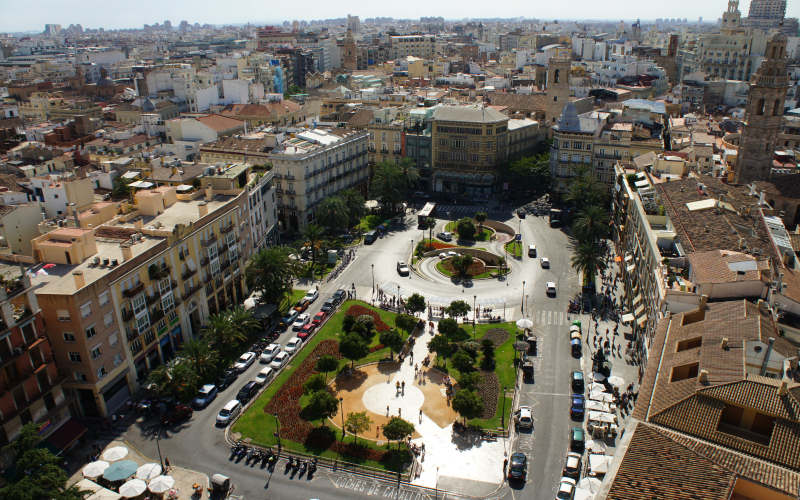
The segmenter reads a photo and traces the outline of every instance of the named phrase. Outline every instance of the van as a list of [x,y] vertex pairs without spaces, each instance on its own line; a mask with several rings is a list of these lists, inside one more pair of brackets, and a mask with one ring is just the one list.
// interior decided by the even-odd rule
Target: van
[[258,393],[259,388],[259,384],[254,381],[250,381],[245,384],[240,390],[237,395],[236,399],[241,402],[245,403]]
[[364,235],[364,243],[368,245],[373,243],[376,241],[377,237],[377,232],[373,230],[369,232]]
[[537,254],[536,246],[532,244],[528,246],[528,256],[532,258],[534,258],[538,255]]
[[241,411],[242,406],[240,402],[234,399],[225,404],[225,406],[220,410],[218,415],[216,418],[216,422],[218,426],[225,426],[229,424]]

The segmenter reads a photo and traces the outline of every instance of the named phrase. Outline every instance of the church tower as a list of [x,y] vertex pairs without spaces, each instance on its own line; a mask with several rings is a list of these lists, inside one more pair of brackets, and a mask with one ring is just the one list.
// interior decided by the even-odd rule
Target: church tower
[[545,111],[546,117],[546,123],[551,126],[555,124],[561,114],[565,104],[569,102],[570,93],[569,82],[569,75],[572,61],[568,58],[554,58],[550,58],[547,71],[547,78],[546,87],[547,103]]
[[782,34],[777,34],[767,44],[764,60],[751,81],[745,112],[746,125],[741,135],[738,158],[735,170],[735,183],[740,184],[747,184],[755,180],[769,180],[777,137],[781,129],[784,104],[788,88],[787,57],[786,48],[788,39]]
[[741,18],[741,14],[738,8],[738,0],[728,0],[728,7],[727,11],[723,13],[721,31],[723,33],[729,33],[737,31],[742,27]]
[[352,35],[352,31],[348,29],[344,40],[343,49],[343,55],[342,60],[344,69],[346,70],[353,71],[357,69],[357,60],[356,45]]

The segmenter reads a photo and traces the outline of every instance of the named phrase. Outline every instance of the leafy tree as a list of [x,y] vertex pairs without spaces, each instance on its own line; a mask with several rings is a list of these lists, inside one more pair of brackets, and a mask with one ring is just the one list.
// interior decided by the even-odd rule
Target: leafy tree
[[354,362],[366,356],[369,352],[368,345],[360,335],[353,333],[349,333],[344,336],[339,345],[339,350],[344,358],[351,360],[351,370],[354,366]]
[[350,412],[346,417],[344,425],[347,432],[354,436],[354,441],[357,442],[358,437],[357,435],[365,432],[369,429],[373,422],[371,418],[370,418],[365,410],[361,412]]
[[406,314],[400,314],[395,317],[395,323],[396,327],[402,329],[410,335],[416,327],[418,320],[416,317]]
[[455,318],[467,316],[471,310],[471,306],[466,302],[462,300],[457,300],[451,302],[449,306],[446,307],[446,313],[450,316]]
[[474,360],[465,350],[460,350],[454,354],[451,361],[453,365],[458,371],[463,373],[473,371],[475,368],[473,364]]
[[494,345],[492,341],[488,339],[484,339],[482,342],[482,349],[483,357],[481,361],[481,368],[488,371],[494,369],[495,365],[495,349]]
[[24,426],[15,440],[3,448],[3,453],[12,463],[5,470],[5,481],[0,490],[0,498],[7,500],[35,500],[42,499],[65,500],[79,500],[85,498],[90,492],[79,490],[75,485],[67,487],[68,475],[60,465],[63,460],[41,445],[42,439],[38,432],[40,426],[35,423],[29,423]]
[[376,197],[381,201],[384,206],[389,208],[390,212],[395,213],[399,204],[406,198],[410,189],[415,186],[419,179],[419,173],[410,160],[405,159],[398,165],[386,162],[379,163],[375,168],[370,189],[371,195]]
[[211,348],[208,342],[198,338],[190,338],[185,341],[181,347],[181,352],[180,356],[184,358],[193,365],[195,371],[201,380],[207,380],[218,371],[219,352]]
[[508,164],[502,174],[511,187],[526,186],[532,187],[537,193],[548,192],[552,181],[548,153],[521,158]]
[[437,362],[439,358],[446,359],[453,353],[453,346],[448,340],[446,336],[440,334],[432,337],[428,344],[429,350],[437,355]]
[[365,202],[364,198],[361,193],[360,193],[354,189],[348,189],[340,193],[340,196],[346,205],[349,219],[348,226],[352,227],[358,224],[366,211],[364,206]]
[[589,205],[582,209],[579,213],[573,224],[573,231],[579,242],[597,242],[607,234],[609,229],[608,222],[608,213],[600,207],[595,205]]
[[415,293],[406,299],[405,305],[406,309],[413,314],[417,313],[424,312],[426,308],[426,303],[424,297],[417,293]]
[[322,200],[315,210],[315,218],[318,223],[327,230],[328,233],[333,234],[349,229],[350,219],[348,207],[344,199],[339,196],[332,196]]
[[316,370],[325,373],[325,379],[327,382],[327,373],[335,370],[338,368],[339,362],[336,358],[330,355],[322,355],[317,361],[316,366]]
[[320,226],[316,224],[309,224],[303,229],[302,234],[303,238],[307,241],[310,246],[312,263],[311,264],[312,270],[316,268],[316,262],[317,250],[325,230]]
[[590,242],[586,242],[578,245],[571,259],[571,265],[577,271],[583,274],[583,281],[584,285],[593,282],[596,274],[601,271],[605,270],[606,264],[601,254],[598,246],[594,243]]
[[313,393],[325,390],[327,386],[326,377],[321,374],[317,374],[309,377],[306,381],[303,386],[304,394],[313,394]]
[[459,342],[469,338],[469,334],[462,328],[458,324],[454,319],[448,318],[440,320],[438,328],[440,333],[444,335],[449,342]]
[[459,239],[466,240],[472,240],[475,238],[476,230],[475,226],[473,222],[470,218],[466,217],[457,221],[456,226],[456,231],[459,235]]
[[199,386],[200,379],[191,362],[183,361],[174,361],[174,362],[160,366],[152,370],[148,376],[148,383],[153,385],[157,388],[157,392],[162,395],[174,397],[182,402],[188,402],[196,392]]
[[246,338],[251,336],[255,333],[259,331],[261,327],[260,323],[249,310],[245,310],[243,306],[238,306],[231,309],[227,313],[228,319],[235,329],[239,331]]
[[259,293],[259,299],[262,303],[279,305],[282,301],[292,290],[293,282],[299,272],[299,267],[297,261],[290,257],[292,250],[287,247],[279,246],[263,249],[253,256],[248,264],[246,271],[247,284],[250,289]]
[[301,415],[304,419],[311,421],[320,420],[331,418],[337,414],[339,403],[337,399],[327,390],[323,390],[312,393],[305,407],[302,408]]
[[467,372],[462,372],[458,379],[458,383],[461,389],[471,390],[475,390],[479,384],[481,379],[481,375],[476,371],[469,371]]
[[478,222],[479,226],[479,234],[482,233],[483,229],[483,223],[487,220],[488,216],[489,215],[485,212],[481,211],[476,213],[474,217],[477,222]]
[[399,332],[394,329],[382,332],[379,338],[379,342],[390,349],[390,358],[393,359],[393,353],[397,352],[401,349],[404,342],[402,337]]
[[464,418],[466,424],[466,420],[480,417],[483,411],[484,404],[482,399],[476,391],[463,389],[458,391],[453,398],[452,403],[452,408],[460,415]]
[[415,429],[413,424],[398,417],[392,417],[388,423],[384,425],[382,433],[390,441],[400,441],[413,434]]
[[120,199],[129,197],[132,193],[132,189],[129,184],[133,181],[126,179],[121,178],[123,177],[119,177],[114,180],[112,187],[112,196],[116,199]]
[[374,318],[369,315],[360,315],[356,320],[352,327],[351,331],[358,334],[362,337],[365,342],[370,342],[374,335]]
[[203,337],[216,349],[226,357],[234,355],[247,338],[247,334],[237,327],[230,320],[230,316],[224,311],[211,315],[208,319],[208,323],[202,328]]
[[463,277],[469,277],[469,269],[473,262],[473,256],[466,254],[462,255],[459,255],[451,258],[451,263],[458,276]]
[[593,206],[608,207],[610,198],[610,192],[608,187],[597,179],[590,169],[584,166],[579,169],[575,178],[573,179],[566,197],[566,200],[577,206]]
[[352,331],[354,326],[356,322],[356,318],[354,316],[350,315],[345,315],[344,319],[343,320],[342,328],[344,332],[348,332]]

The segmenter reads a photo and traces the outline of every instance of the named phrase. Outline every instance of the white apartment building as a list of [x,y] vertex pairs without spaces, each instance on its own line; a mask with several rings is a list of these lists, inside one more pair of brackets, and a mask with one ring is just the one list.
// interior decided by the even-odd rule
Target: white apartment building
[[254,253],[275,243],[277,239],[277,211],[274,184],[274,171],[267,171],[247,186],[249,195],[248,200],[251,232]]
[[318,128],[297,133],[286,139],[275,148],[269,158],[272,162],[278,203],[278,218],[284,230],[299,230],[314,220],[314,209],[324,199],[346,189],[359,187],[367,183],[368,175],[368,150],[369,133],[365,131],[355,131],[340,129],[322,129]]

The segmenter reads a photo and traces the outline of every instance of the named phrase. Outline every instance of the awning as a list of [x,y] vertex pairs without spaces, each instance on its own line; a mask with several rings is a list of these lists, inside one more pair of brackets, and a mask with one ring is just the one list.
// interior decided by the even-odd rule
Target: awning
[[641,304],[642,300],[641,294],[637,294],[634,298],[633,303],[633,305]]
[[622,322],[625,323],[632,323],[635,319],[634,315],[629,313],[622,315]]
[[644,305],[639,305],[641,306],[637,307],[634,313],[637,318],[642,317],[644,313],[645,307],[644,309]]
[[182,185],[177,186],[176,189],[177,192],[186,192],[190,191],[195,188],[194,187],[190,185],[180,184]]
[[153,187],[155,184],[151,182],[145,181],[137,181],[129,184],[130,187],[141,189],[147,189]]
[[59,455],[67,451],[87,432],[87,428],[77,420],[71,418],[46,439],[47,444]]
[[647,320],[648,319],[644,316],[640,316],[637,321],[637,325],[640,327],[643,327]]

